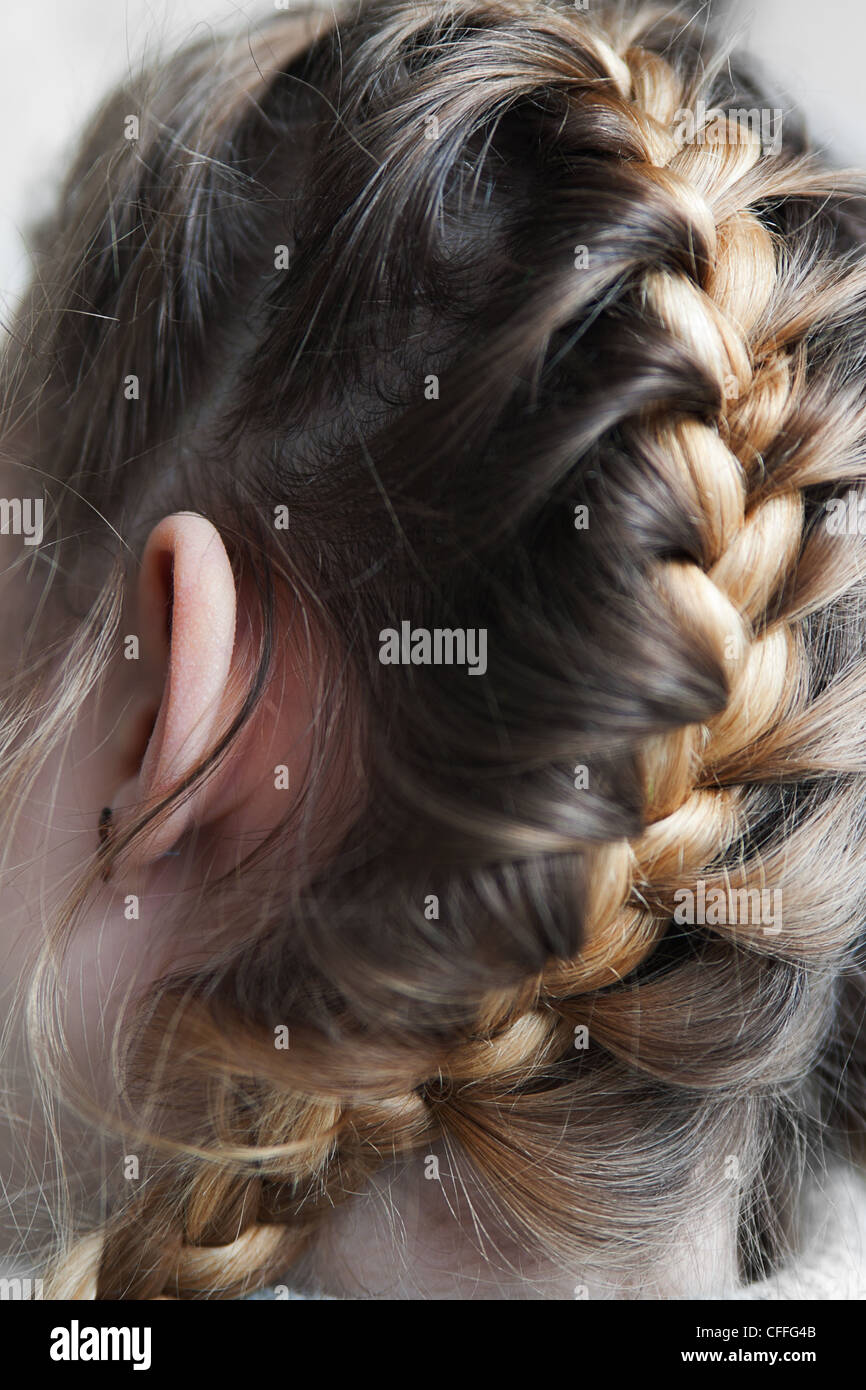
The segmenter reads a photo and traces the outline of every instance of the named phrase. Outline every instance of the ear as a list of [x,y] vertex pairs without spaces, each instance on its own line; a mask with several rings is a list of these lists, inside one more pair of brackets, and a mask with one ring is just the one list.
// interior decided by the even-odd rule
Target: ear
[[[250,606],[239,600],[231,564],[218,531],[206,518],[193,513],[176,513],[161,520],[146,543],[137,588],[137,622],[140,644],[140,666],[135,674],[138,687],[127,726],[135,772],[118,788],[112,803],[114,834],[132,817],[184,783],[225,734],[243,706],[256,658],[254,617]],[[213,832],[219,827],[221,870],[229,867],[233,844],[236,862],[249,853],[253,836],[264,836],[287,811],[286,790],[276,785],[275,765],[288,766],[290,784],[302,778],[312,717],[307,684],[297,671],[283,670],[271,688],[280,690],[279,708],[266,691],[253,717],[216,772],[208,776],[193,793],[184,793],[169,815],[143,832],[121,859],[126,866],[140,866],[167,854],[191,828]]]

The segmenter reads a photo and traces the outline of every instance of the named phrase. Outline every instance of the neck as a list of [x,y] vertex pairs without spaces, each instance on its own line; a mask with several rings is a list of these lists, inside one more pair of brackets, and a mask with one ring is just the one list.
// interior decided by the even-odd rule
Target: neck
[[[430,1152],[379,1173],[364,1191],[336,1210],[291,1281],[298,1290],[352,1299],[513,1300],[558,1299],[662,1299],[723,1297],[736,1286],[736,1210],[732,1201],[724,1211],[703,1215],[700,1224],[678,1231],[665,1248],[637,1263],[628,1264],[622,1250],[570,1268],[528,1257],[524,1248],[497,1229],[490,1211],[463,1173],[456,1182],[449,1174],[451,1164],[440,1147],[432,1144]],[[428,1160],[437,1157],[440,1177],[428,1176],[436,1167]]]

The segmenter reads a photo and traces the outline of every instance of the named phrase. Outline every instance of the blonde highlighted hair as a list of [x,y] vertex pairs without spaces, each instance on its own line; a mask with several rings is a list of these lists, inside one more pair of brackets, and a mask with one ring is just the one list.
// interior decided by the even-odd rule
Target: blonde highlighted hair
[[[61,658],[9,695],[5,778],[59,745],[68,722],[117,657],[123,585],[151,524],[172,507],[209,516],[261,600],[263,639],[245,710],[199,775],[223,759],[262,695],[284,632],[277,595],[295,599],[296,637],[322,653],[313,771],[279,833],[236,879],[208,884],[192,908],[203,922],[231,922],[241,946],[215,938],[213,963],[163,980],[126,1018],[117,1053],[125,1124],[150,1155],[140,1182],[117,1193],[96,1231],[75,1222],[52,1263],[54,1298],[236,1297],[291,1270],[334,1210],[387,1161],[425,1154],[436,1139],[471,1173],[513,1243],[562,1268],[642,1259],[730,1197],[733,1152],[740,1277],[754,1280],[784,1258],[803,1174],[832,1153],[860,1156],[866,1101],[862,1021],[866,698],[861,537],[827,528],[827,503],[860,484],[866,457],[866,276],[857,181],[810,153],[793,115],[773,140],[747,114],[777,105],[689,14],[646,3],[559,3],[378,1],[273,20],[256,41],[211,39],[166,61],[101,112],[39,244],[38,275],[5,359],[8,432],[57,486],[54,586],[95,590],[85,619],[55,614]],[[486,629],[489,667],[476,681],[449,666],[382,666],[377,634],[409,617],[416,626]],[[58,955],[103,867],[97,855],[54,928],[33,987],[30,1016],[47,1098],[59,1085],[62,1038],[50,1000]],[[319,864],[318,820],[346,769],[348,737],[369,789],[338,849]],[[139,371],[142,397],[130,410],[118,383],[125,370]],[[781,895],[773,921],[754,919],[755,891]],[[685,892],[715,907],[698,922],[676,912]],[[139,142],[123,141],[122,114],[141,111]],[[288,540],[268,523],[279,504],[292,515]],[[145,812],[115,855],[172,803]]]

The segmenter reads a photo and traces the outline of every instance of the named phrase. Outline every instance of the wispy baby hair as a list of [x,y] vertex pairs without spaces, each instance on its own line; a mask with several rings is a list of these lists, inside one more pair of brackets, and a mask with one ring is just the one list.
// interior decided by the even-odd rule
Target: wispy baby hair
[[[825,503],[861,481],[866,443],[866,269],[851,181],[808,152],[799,127],[692,14],[648,3],[374,2],[275,18],[251,40],[212,37],[161,64],[105,107],[69,178],[6,362],[8,411],[25,455],[56,482],[54,585],[98,584],[84,621],[68,616],[65,664],[43,677],[70,711],[118,656],[121,594],[152,523],[173,507],[211,519],[261,609],[261,654],[241,718],[200,770],[207,777],[262,699],[277,655],[291,640],[316,656],[316,758],[268,851],[182,909],[237,933],[206,965],[166,979],[141,1004],[120,1051],[126,1097],[152,1153],[138,1184],[121,1184],[102,1222],[74,1230],[54,1262],[53,1296],[120,1298],[235,1296],[289,1270],[339,1204],[383,1164],[443,1146],[495,1214],[490,1243],[562,1269],[635,1267],[723,1208],[734,1213],[742,1278],[756,1278],[783,1257],[805,1169],[860,1143],[863,1124],[862,974],[866,707],[861,537],[828,530]],[[485,632],[487,668],[474,679],[456,662],[381,661],[382,632]],[[102,868],[97,856],[61,923],[66,936]],[[116,863],[172,797],[110,843]],[[326,853],[318,826],[338,805],[347,823]],[[44,1025],[50,970],[43,962],[31,1019]],[[139,113],[138,140],[123,138],[126,113]]]

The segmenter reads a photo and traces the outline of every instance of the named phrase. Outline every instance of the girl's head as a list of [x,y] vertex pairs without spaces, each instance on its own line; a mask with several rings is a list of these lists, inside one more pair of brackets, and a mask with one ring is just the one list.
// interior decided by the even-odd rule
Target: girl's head
[[[34,281],[5,351],[3,452],[5,677],[2,737],[5,1050],[11,1222],[44,1238],[56,1297],[231,1297],[284,1275],[340,1281],[324,1257],[363,1190],[398,1191],[421,1228],[461,1232],[453,1269],[538,1291],[564,1285],[703,1287],[708,1253],[725,1278],[754,1279],[792,1242],[801,1174],[861,1140],[864,1104],[862,914],[866,685],[858,493],[866,446],[866,269],[854,196],[859,188],[808,153],[798,125],[688,13],[643,3],[374,2],[277,16],[251,37],[209,38],[143,75],[103,106],[36,246]],[[43,503],[42,536],[22,534]]]

